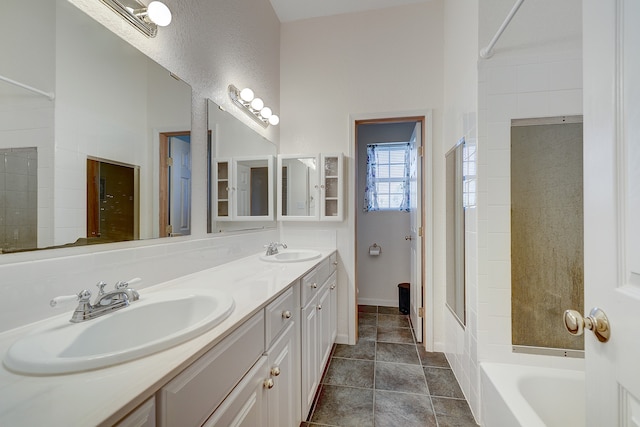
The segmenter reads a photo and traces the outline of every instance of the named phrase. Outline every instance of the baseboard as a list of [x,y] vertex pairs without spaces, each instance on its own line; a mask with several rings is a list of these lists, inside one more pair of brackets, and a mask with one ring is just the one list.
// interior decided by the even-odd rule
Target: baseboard
[[398,301],[396,300],[379,299],[371,298],[358,298],[358,305],[368,305],[379,306],[394,307],[398,307]]

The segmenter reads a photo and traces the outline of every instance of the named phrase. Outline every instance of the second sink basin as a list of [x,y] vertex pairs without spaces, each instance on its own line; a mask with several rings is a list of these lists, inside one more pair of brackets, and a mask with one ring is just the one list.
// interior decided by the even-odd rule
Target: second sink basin
[[70,323],[68,318],[56,318],[41,328],[25,336],[12,345],[5,356],[4,363],[7,368],[18,373],[35,374],[56,374],[76,372],[109,366],[152,354],[194,338],[212,328],[230,315],[234,308],[234,300],[229,294],[215,290],[180,290],[159,291],[141,295],[140,299],[129,306],[105,316],[79,323]]
[[277,254],[273,255],[264,255],[259,258],[265,261],[285,263],[290,262],[300,262],[315,259],[321,256],[320,252],[313,250],[306,250],[303,249],[299,250],[287,250],[281,251]]

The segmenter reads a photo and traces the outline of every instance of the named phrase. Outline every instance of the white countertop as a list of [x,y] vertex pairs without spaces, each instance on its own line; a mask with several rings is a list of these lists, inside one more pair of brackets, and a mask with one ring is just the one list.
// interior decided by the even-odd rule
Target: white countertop
[[[174,347],[139,359],[102,369],[66,375],[30,376],[15,374],[0,365],[0,426],[73,426],[112,425],[151,396],[167,382],[194,361],[316,265],[333,253],[334,249],[320,250],[322,257],[310,261],[291,263],[276,263],[261,261],[258,254],[202,271],[141,290],[141,294],[172,288],[213,288],[229,292],[235,300],[235,308],[231,315],[217,326],[196,338]],[[0,360],[12,344],[23,335],[51,320],[47,319],[0,334]],[[72,303],[70,310],[59,316],[70,317],[74,308]]]

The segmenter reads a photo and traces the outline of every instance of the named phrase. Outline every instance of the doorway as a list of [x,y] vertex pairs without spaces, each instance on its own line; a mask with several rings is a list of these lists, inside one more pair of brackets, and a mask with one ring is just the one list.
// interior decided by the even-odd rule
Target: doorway
[[356,305],[373,305],[398,307],[398,284],[410,283],[410,295],[409,314],[418,342],[423,342],[424,309],[423,304],[425,270],[424,265],[424,194],[423,187],[425,132],[425,116],[359,120],[355,121],[355,223],[355,267]]
[[88,157],[87,162],[87,243],[101,243],[125,241],[139,239],[139,166],[130,165],[109,160]]
[[160,168],[159,187],[159,237],[190,235],[191,183],[191,157],[190,132],[184,131],[182,132],[164,132],[159,135]]

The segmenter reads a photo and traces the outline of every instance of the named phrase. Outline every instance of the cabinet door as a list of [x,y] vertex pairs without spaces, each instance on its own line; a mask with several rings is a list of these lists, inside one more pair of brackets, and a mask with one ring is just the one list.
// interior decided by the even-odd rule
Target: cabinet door
[[156,427],[156,412],[155,399],[152,397],[146,401],[141,405],[116,424],[116,427]]
[[321,197],[320,195],[321,203],[320,220],[328,220],[341,221],[343,216],[343,197],[342,193],[343,183],[343,157],[340,152],[339,154],[321,154]]
[[297,398],[299,394],[296,386],[300,378],[296,371],[295,331],[294,324],[291,323],[268,351],[268,365],[270,377],[273,382],[273,386],[267,393],[269,427],[297,427],[300,422],[298,414],[299,403]]
[[332,338],[331,321],[332,315],[331,298],[330,300],[331,295],[329,286],[325,286],[321,291],[318,297],[318,302],[316,307],[318,312],[318,331],[317,335],[319,343],[319,362],[316,369],[318,370],[318,375],[321,375],[325,365],[329,359],[333,343]]
[[220,158],[214,161],[213,173],[212,198],[213,202],[214,218],[215,221],[224,221],[231,220],[232,208],[233,181],[232,179],[233,175],[231,159]]
[[265,380],[268,380],[268,371],[267,356],[262,356],[254,366],[221,405],[204,424],[203,427],[252,427],[263,426],[267,424],[266,389]]
[[302,338],[301,355],[302,364],[301,368],[302,382],[302,417],[306,419],[310,408],[314,398],[319,381],[319,344],[317,336],[318,322],[316,301],[315,297],[309,304],[302,309],[301,322],[301,332]]

